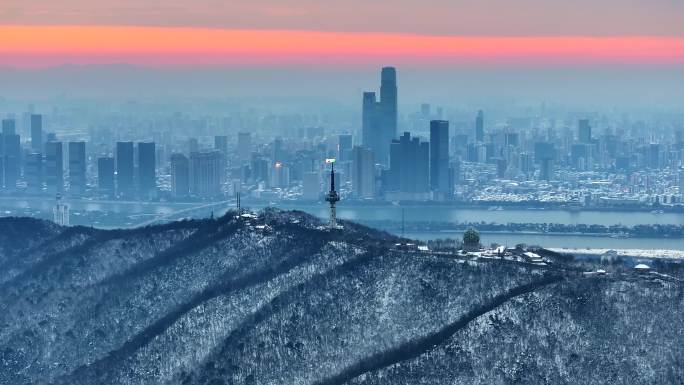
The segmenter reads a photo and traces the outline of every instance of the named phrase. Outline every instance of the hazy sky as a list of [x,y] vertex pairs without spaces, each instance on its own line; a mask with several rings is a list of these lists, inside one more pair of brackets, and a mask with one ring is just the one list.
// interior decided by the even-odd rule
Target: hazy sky
[[[117,89],[122,93],[232,93],[325,95],[357,103],[363,90],[376,87],[379,67],[392,64],[398,68],[403,100],[414,102],[438,96],[443,100],[525,95],[533,98],[655,105],[662,103],[682,104],[684,73],[684,0],[280,0],[223,1],[219,0],[0,0],[0,96],[57,92],[72,94],[81,89],[103,94]],[[124,66],[93,71],[78,66],[39,74],[32,69],[66,65],[127,64],[155,68],[155,73]]]
[[359,0],[245,0],[241,1],[213,0],[1,0],[0,5],[0,24],[27,25],[55,24],[183,26],[247,29],[284,29],[338,31],[408,32],[421,34],[474,35],[656,35],[684,36],[684,1],[678,0],[387,0],[383,1]]

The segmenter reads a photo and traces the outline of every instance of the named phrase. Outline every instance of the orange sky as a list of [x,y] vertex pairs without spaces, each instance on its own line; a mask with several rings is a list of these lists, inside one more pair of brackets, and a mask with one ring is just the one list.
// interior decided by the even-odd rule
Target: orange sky
[[7,66],[30,67],[43,67],[64,64],[124,63],[158,66],[205,66],[309,64],[343,65],[388,63],[455,64],[461,63],[502,64],[515,63],[538,64],[684,64],[684,37],[469,37],[376,33],[354,33],[278,30],[237,30],[197,28],[70,26],[0,26],[0,63]]

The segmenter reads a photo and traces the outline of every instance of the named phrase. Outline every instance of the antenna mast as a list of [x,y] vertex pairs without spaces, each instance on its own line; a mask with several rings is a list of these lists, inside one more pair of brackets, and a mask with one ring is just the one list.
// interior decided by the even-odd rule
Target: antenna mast
[[331,179],[330,190],[324,199],[329,203],[330,210],[329,215],[329,225],[330,229],[337,229],[338,227],[336,219],[336,203],[340,201],[340,198],[338,194],[335,189],[335,180],[334,167],[335,159],[326,159],[326,163],[331,163]]

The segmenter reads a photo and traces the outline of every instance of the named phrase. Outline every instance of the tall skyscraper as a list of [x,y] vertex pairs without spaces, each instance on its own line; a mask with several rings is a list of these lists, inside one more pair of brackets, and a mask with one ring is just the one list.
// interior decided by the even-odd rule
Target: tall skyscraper
[[588,119],[580,119],[578,125],[578,139],[580,143],[588,144],[592,142],[592,130]]
[[44,169],[45,181],[48,193],[52,195],[61,194],[64,190],[64,180],[63,157],[63,149],[62,142],[51,141],[46,143],[45,148],[45,160]]
[[3,121],[2,150],[4,161],[4,166],[5,188],[11,190],[16,189],[16,184],[21,174],[21,149],[20,136],[15,133],[14,120]]
[[248,163],[251,159],[252,146],[252,142],[251,133],[247,132],[239,132],[238,135],[238,156],[240,164]]
[[223,168],[221,164],[221,154],[217,151],[209,152],[196,152],[191,154],[190,159],[190,191],[192,195],[205,198],[215,197],[221,195],[221,188],[223,172]]
[[41,153],[43,152],[43,122],[42,115],[38,114],[31,114],[30,120],[31,138],[31,146],[32,150]]
[[383,139],[388,144],[397,136],[398,114],[398,95],[396,71],[394,67],[383,67],[381,71],[380,105],[381,105],[382,123]]
[[184,154],[176,153],[171,155],[171,173],[172,195],[176,198],[183,198],[188,196],[190,191],[189,183],[190,181],[190,161]]
[[352,188],[354,197],[361,199],[373,199],[375,196],[375,162],[373,153],[371,150],[364,147],[357,146],[352,149],[352,170],[351,174],[352,180]]
[[423,194],[428,193],[430,189],[429,178],[429,150],[430,144],[427,142],[421,142],[419,138],[415,137],[412,138],[410,132],[405,132],[399,139],[392,142],[388,189],[391,191],[399,191],[403,193]]
[[110,198],[115,196],[115,159],[112,157],[99,157],[98,160],[98,187],[100,192]]
[[16,134],[16,123],[14,119],[8,119],[3,119],[2,122],[2,134],[5,135],[12,135]]
[[430,123],[430,185],[432,190],[439,193],[444,200],[451,191],[449,180],[449,122],[442,120],[432,120]]
[[373,92],[364,92],[363,96],[362,115],[362,141],[364,146],[372,150],[375,156],[375,161],[386,166],[389,161],[389,151],[392,140],[396,138],[398,121],[398,93],[396,71],[394,67],[383,67],[381,73],[380,102],[376,101],[376,94]]
[[138,145],[138,185],[139,197],[143,199],[150,199],[156,192],[156,167],[155,142],[140,142]]
[[679,190],[680,196],[684,197],[684,169],[681,169],[679,172]]
[[81,141],[77,142],[69,142],[68,147],[69,182],[70,190],[70,194],[76,196],[81,196],[85,193],[86,187],[86,155],[85,142]]
[[43,161],[42,154],[38,153],[30,153],[26,155],[24,171],[24,175],[27,185],[27,192],[30,194],[39,194],[42,192],[43,180]]
[[554,160],[550,158],[546,158],[541,160],[540,167],[540,180],[544,180],[548,181],[553,179],[554,175],[553,168]]
[[338,140],[337,157],[339,161],[343,162],[348,161],[351,155],[350,153],[352,149],[352,135],[344,134],[338,136]]
[[126,198],[132,198],[134,194],[134,142],[117,142],[116,147],[116,185],[117,195]]
[[15,122],[14,119],[2,119],[2,135],[0,135],[0,156],[2,156],[4,184],[6,189],[11,190],[16,189],[18,180],[21,173],[21,138],[16,132]]
[[477,114],[476,120],[475,123],[475,142],[484,142],[484,114],[482,110],[479,110]]
[[381,145],[380,140],[380,125],[379,110],[375,92],[363,92],[362,115],[362,142],[364,146],[372,150],[380,160]]

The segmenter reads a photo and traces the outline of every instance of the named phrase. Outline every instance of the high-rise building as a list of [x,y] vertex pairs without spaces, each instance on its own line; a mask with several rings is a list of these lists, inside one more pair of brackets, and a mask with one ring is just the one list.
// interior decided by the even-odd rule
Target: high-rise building
[[578,125],[578,141],[581,143],[588,144],[592,142],[592,130],[588,119],[580,119]]
[[145,199],[151,199],[156,192],[156,167],[155,142],[138,142],[138,185],[139,197]]
[[30,120],[31,140],[31,147],[33,151],[41,153],[43,152],[43,122],[42,115],[38,114],[31,114]]
[[357,146],[352,149],[352,170],[351,174],[352,180],[352,188],[354,197],[361,199],[373,199],[375,196],[375,162],[373,153],[370,149],[363,147]]
[[10,120],[11,124],[9,122],[6,128],[3,121],[2,150],[4,161],[4,166],[5,188],[12,190],[16,188],[16,184],[21,174],[21,149],[20,136],[14,132],[14,120]]
[[111,198],[115,196],[115,159],[112,157],[99,157],[98,160],[98,186],[100,193],[101,193]]
[[476,117],[475,126],[475,142],[484,142],[484,114],[482,110],[479,110]]
[[343,134],[338,136],[337,159],[342,162],[350,160],[351,153],[352,147],[352,135],[347,134]]
[[372,150],[374,154],[376,162],[387,166],[389,159],[389,153],[392,140],[396,138],[398,121],[398,109],[397,105],[398,97],[396,71],[394,67],[383,67],[381,73],[380,102],[376,101],[376,94],[373,92],[364,92],[363,96],[362,115],[362,141],[364,146]]
[[249,162],[251,160],[252,144],[251,134],[248,132],[239,132],[238,135],[238,154],[239,162],[242,164]]
[[283,163],[286,161],[286,157],[283,138],[279,137],[276,137],[272,145],[272,158],[273,162],[278,163]]
[[64,190],[64,180],[63,157],[63,149],[62,142],[51,141],[46,143],[45,148],[45,160],[44,169],[45,181],[48,193],[51,195],[61,194]]
[[382,152],[380,140],[380,118],[378,105],[375,92],[363,92],[362,115],[362,142],[364,146],[370,149],[377,154],[380,162],[384,164],[384,161],[380,161],[381,152]]
[[684,169],[681,169],[679,172],[679,192],[682,197],[684,197]]
[[2,122],[2,132],[3,136],[12,135],[16,134],[16,123],[14,119],[9,118],[7,119],[3,119]]
[[134,193],[134,142],[116,142],[116,153],[115,157],[116,161],[116,190],[118,196],[129,199],[133,197]]
[[30,153],[26,155],[24,171],[24,178],[27,184],[27,192],[30,194],[39,194],[42,192],[43,182],[43,161],[42,154],[38,153]]
[[648,152],[648,167],[652,168],[653,169],[659,169],[661,164],[660,159],[660,145],[657,143],[652,143],[649,145]]
[[191,154],[199,151],[199,143],[197,138],[189,138],[187,143],[188,147],[188,154]]
[[69,142],[68,145],[69,185],[70,189],[69,191],[71,195],[77,196],[81,196],[85,193],[86,187],[86,155],[85,142],[80,141],[78,142]]
[[223,169],[221,163],[221,154],[217,151],[212,151],[208,152],[196,152],[191,154],[190,159],[190,191],[192,195],[205,198],[215,197],[220,196],[221,192]]
[[439,193],[443,199],[447,197],[451,191],[449,180],[449,125],[448,121],[440,120],[432,120],[430,123],[430,185],[432,190]]
[[175,198],[183,198],[188,196],[190,191],[190,160],[184,155],[179,153],[171,154],[171,175],[172,193]]
[[290,181],[290,170],[288,166],[283,163],[279,162],[274,162],[274,163],[270,170],[269,181],[269,186],[272,188],[279,188],[283,189],[289,187]]
[[423,194],[429,192],[430,188],[429,181],[429,148],[430,146],[428,142],[421,142],[419,138],[415,137],[411,138],[410,132],[405,132],[399,139],[392,141],[389,177],[387,188],[390,191],[398,191],[404,193],[412,193],[414,197],[418,196],[414,194]]
[[218,136],[214,136],[214,149],[219,151],[223,154],[224,158],[227,156],[228,152],[228,137],[224,135],[216,135]]
[[540,164],[540,180],[544,180],[548,181],[553,179],[554,175],[553,169],[554,161],[552,158],[543,158]]
[[393,67],[384,67],[381,71],[380,104],[382,119],[382,137],[385,147],[397,136],[398,117],[398,95],[396,69]]

